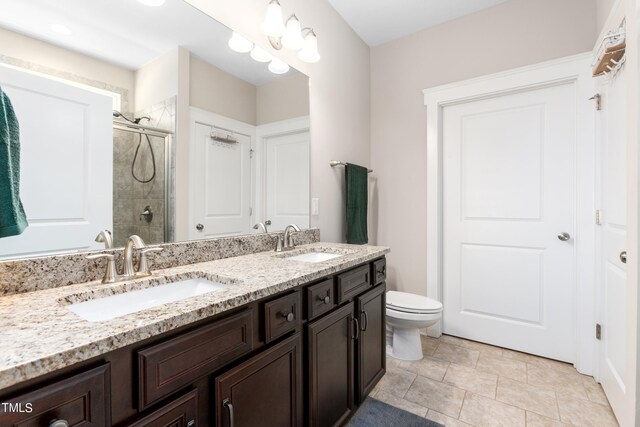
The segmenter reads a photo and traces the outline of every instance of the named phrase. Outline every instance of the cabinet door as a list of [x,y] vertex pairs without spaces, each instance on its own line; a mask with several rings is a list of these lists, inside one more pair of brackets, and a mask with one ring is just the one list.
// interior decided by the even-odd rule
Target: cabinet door
[[357,332],[356,325],[353,315],[353,303],[349,303],[320,319],[308,325],[309,401],[310,401],[309,426],[324,427],[340,425],[349,417],[354,409],[355,378],[354,371],[354,342]]
[[302,358],[302,345],[301,334],[298,333],[216,378],[215,383],[215,399],[216,427],[271,427],[301,426],[303,419]]
[[180,398],[166,405],[140,420],[130,425],[130,427],[196,427],[197,411],[197,390],[193,390]]
[[386,363],[386,351],[385,344],[386,326],[385,315],[386,311],[385,286],[383,283],[356,299],[357,315],[359,320],[360,332],[357,349],[357,374],[359,402],[362,402],[385,373]]

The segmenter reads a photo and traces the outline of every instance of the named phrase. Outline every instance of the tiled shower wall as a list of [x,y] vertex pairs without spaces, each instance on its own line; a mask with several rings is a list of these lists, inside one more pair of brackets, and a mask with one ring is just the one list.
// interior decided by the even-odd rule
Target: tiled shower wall
[[[115,247],[123,247],[129,235],[138,234],[145,242],[153,244],[173,240],[172,232],[165,236],[165,220],[172,231],[174,214],[172,207],[165,213],[165,181],[169,178],[169,206],[173,206],[174,196],[172,175],[165,170],[165,141],[162,137],[148,136],[155,159],[156,177],[146,184],[133,179],[132,168],[137,147],[139,146],[138,154],[133,167],[136,177],[143,181],[149,180],[153,175],[154,160],[146,136],[139,133],[118,130],[114,130],[114,141],[113,234]],[[134,117],[149,116],[151,121],[143,120],[140,124],[173,132],[175,128],[175,96],[148,109],[136,113]],[[141,214],[149,205],[154,217],[148,223]]]

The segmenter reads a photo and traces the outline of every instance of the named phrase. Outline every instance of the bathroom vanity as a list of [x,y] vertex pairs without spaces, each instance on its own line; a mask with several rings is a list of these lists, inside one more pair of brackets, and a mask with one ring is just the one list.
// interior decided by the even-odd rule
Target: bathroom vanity
[[[196,426],[328,426],[344,424],[385,373],[385,248],[380,247],[314,243],[283,254],[259,253],[167,269],[131,283],[105,285],[95,282],[14,295],[0,298],[0,309],[31,310],[20,324],[18,313],[2,320],[3,328],[13,328],[18,343],[7,343],[0,371],[0,401],[14,403],[13,412],[0,412],[0,425],[5,426]],[[108,320],[90,323],[69,310],[71,304],[194,277],[228,283],[225,289]],[[307,258],[329,253],[338,254],[335,258],[316,262],[294,260],[295,255]],[[24,343],[35,340],[27,349]],[[43,304],[42,310],[32,308]]]

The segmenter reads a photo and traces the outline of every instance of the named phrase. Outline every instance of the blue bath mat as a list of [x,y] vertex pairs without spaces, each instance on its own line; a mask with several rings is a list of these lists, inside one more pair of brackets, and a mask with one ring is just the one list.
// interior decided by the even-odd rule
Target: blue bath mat
[[346,426],[347,427],[387,427],[391,426],[400,427],[444,427],[443,425],[392,406],[373,398],[367,398],[362,404]]

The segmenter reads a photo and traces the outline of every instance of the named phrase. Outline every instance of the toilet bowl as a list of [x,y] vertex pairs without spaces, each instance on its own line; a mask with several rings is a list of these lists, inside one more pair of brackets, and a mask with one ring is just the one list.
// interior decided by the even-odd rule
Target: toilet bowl
[[419,295],[395,291],[388,291],[386,295],[387,346],[387,354],[395,358],[403,360],[419,360],[423,358],[422,346],[420,336],[420,329],[434,325],[441,319],[443,307],[441,302]]

